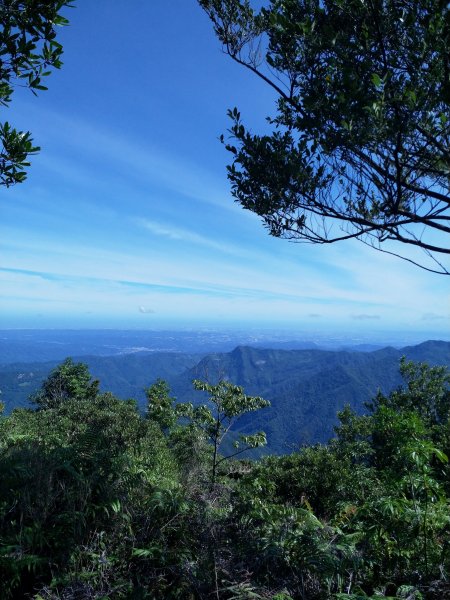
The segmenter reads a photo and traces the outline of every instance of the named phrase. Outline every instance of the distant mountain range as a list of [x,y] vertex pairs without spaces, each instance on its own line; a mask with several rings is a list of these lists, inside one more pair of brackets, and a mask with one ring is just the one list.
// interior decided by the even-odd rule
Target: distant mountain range
[[297,333],[290,331],[276,330],[200,329],[187,330],[165,330],[65,329],[28,329],[0,329],[0,364],[8,364],[30,362],[62,361],[68,356],[116,356],[144,352],[167,352],[202,353],[229,352],[239,345],[287,350],[310,349],[361,351],[365,352],[383,348],[389,345],[399,348],[419,343],[423,338],[412,333],[403,332],[377,335],[360,332],[327,333],[318,331]]
[[[176,352],[138,352],[114,356],[86,356],[74,357],[74,362],[83,362],[87,364],[94,378],[100,381],[102,391],[110,391],[122,399],[133,398],[137,399],[142,408],[145,404],[145,389],[158,378],[164,379],[171,382],[191,368],[198,364],[202,355],[191,354]],[[49,361],[47,362],[23,362],[11,364],[0,365],[0,382],[1,398],[5,405],[6,413],[16,407],[28,406],[28,396],[38,389],[51,370],[63,361]]]
[[194,378],[226,379],[243,386],[248,394],[261,396],[271,401],[271,407],[242,418],[239,425],[242,430],[260,428],[266,431],[271,452],[287,452],[304,443],[326,442],[333,434],[333,427],[337,422],[336,413],[348,404],[358,412],[364,412],[364,403],[371,399],[379,389],[386,394],[402,383],[399,368],[400,357],[405,356],[411,360],[437,365],[450,365],[450,342],[429,341],[419,345],[400,349],[388,348],[367,353],[340,351],[306,350],[266,350],[247,347],[237,347],[233,352],[206,356],[194,367],[179,376],[172,384],[175,394],[188,400],[195,401],[197,392],[190,391],[189,382]]
[[335,349],[348,343],[348,338],[328,340],[324,338],[324,347],[310,340],[298,340],[279,332],[253,333],[244,331],[210,330],[177,331],[127,330],[107,330],[0,330],[0,364],[8,364],[30,362],[62,361],[66,356],[116,356],[146,352],[172,352],[191,353],[228,352],[240,344],[256,347],[265,347],[289,349],[301,349],[312,348]]
[[[87,363],[94,378],[100,379],[102,389],[110,391],[122,398],[136,398],[143,409],[145,405],[144,389],[159,377],[168,380],[175,397],[181,401],[203,402],[201,395],[192,389],[192,379],[207,379],[212,382],[220,378],[242,385],[248,394],[262,396],[271,401],[271,407],[243,417],[239,423],[239,429],[243,431],[265,430],[269,441],[268,448],[270,452],[288,452],[304,443],[326,442],[332,435],[337,413],[347,403],[360,413],[364,410],[364,403],[371,399],[380,388],[385,394],[401,384],[399,362],[402,355],[413,361],[450,366],[450,342],[430,341],[424,343],[399,349],[389,347],[369,352],[353,351],[330,351],[314,349],[291,350],[267,349],[239,346],[230,352],[212,353],[206,355],[175,352],[140,352],[109,357],[95,356],[84,356],[77,359]],[[57,362],[27,363],[0,365],[0,387],[7,412],[17,406],[26,406],[28,396],[37,389]]]

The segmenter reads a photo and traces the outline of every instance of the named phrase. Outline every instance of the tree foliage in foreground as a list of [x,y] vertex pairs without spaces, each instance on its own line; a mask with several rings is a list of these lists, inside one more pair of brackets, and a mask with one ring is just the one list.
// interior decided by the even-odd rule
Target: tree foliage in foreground
[[196,381],[195,388],[208,393],[209,403],[195,406],[175,402],[166,383],[159,380],[148,388],[148,411],[142,416],[133,400],[121,401],[109,393],[101,393],[85,365],[67,360],[44,381],[35,410],[17,409],[0,421],[0,597],[40,600],[158,598],[197,600],[355,600],[387,598],[394,600],[439,600],[449,593],[450,555],[449,479],[450,423],[449,379],[444,369],[402,362],[401,369],[407,384],[387,396],[377,394],[362,417],[348,408],[342,411],[335,438],[326,446],[310,446],[288,456],[270,456],[259,461],[239,460],[222,451],[230,422],[248,410],[257,410],[265,404],[260,398],[247,397],[241,388],[223,381],[216,385]]
[[[71,5],[70,0],[1,0],[0,9],[0,106],[9,107],[15,87],[27,87],[35,94],[39,91],[47,89],[44,84],[44,78],[48,76],[52,69],[59,69],[61,65],[62,46],[56,39],[56,28],[69,23],[60,13],[63,8]],[[37,153],[40,148],[34,145],[31,133],[17,130],[7,122],[0,123],[0,185],[10,186],[22,182],[26,179],[26,169],[29,165],[29,156]]]
[[99,381],[93,381],[86,363],[74,363],[71,358],[67,358],[66,360],[51,372],[38,391],[30,397],[30,401],[42,410],[52,408],[57,408],[62,405],[68,400],[94,400],[98,394],[99,390]]
[[[432,271],[449,274],[443,261],[450,252],[447,241],[450,230],[450,66],[448,49],[450,45],[450,9],[447,0],[325,0],[269,0],[265,5],[247,0],[198,0],[210,18],[225,53],[258,76],[277,93],[277,114],[267,119],[273,132],[262,135],[252,133],[245,126],[237,109],[228,112],[233,122],[227,147],[234,159],[227,171],[234,197],[243,207],[260,215],[271,235],[299,242],[328,243],[355,238],[377,249],[398,255]],[[413,248],[420,248],[429,258],[417,259]]]

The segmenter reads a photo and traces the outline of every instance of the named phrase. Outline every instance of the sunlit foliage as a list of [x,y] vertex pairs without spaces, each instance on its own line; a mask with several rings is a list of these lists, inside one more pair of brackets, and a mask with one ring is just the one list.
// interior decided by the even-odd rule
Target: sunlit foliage
[[[445,596],[450,565],[450,515],[448,498],[449,400],[448,378],[443,369],[402,362],[401,369],[407,384],[387,396],[377,395],[363,417],[346,408],[341,414],[335,437],[329,444],[306,447],[288,456],[270,456],[257,461],[237,457],[241,449],[259,446],[264,434],[239,440],[232,428],[240,415],[266,406],[261,398],[246,396],[241,387],[222,381],[215,385],[196,381],[195,388],[208,394],[206,404],[177,403],[166,384],[160,380],[148,387],[148,410],[141,416],[134,401],[121,401],[109,393],[101,393],[85,365],[67,360],[50,374],[35,398],[36,409],[18,409],[0,420],[0,597],[42,600],[85,598],[267,599],[282,600],[438,599]],[[222,443],[229,435],[236,442],[234,447]]]

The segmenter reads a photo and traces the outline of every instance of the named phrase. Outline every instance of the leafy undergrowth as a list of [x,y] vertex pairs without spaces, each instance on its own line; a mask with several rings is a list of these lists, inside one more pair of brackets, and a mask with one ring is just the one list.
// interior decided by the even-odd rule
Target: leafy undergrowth
[[241,450],[265,443],[263,432],[237,440],[233,452],[223,454],[224,440],[242,414],[265,407],[263,399],[248,397],[240,387],[224,382],[213,385],[196,382],[196,387],[208,392],[211,400],[202,407],[174,403],[164,382],[158,381],[148,389],[148,411],[142,418],[134,401],[122,402],[109,393],[100,393],[98,383],[92,381],[86,366],[67,360],[50,375],[34,398],[35,410],[19,409],[0,420],[0,597],[42,600],[149,598],[188,599],[354,600],[386,598],[409,600],[432,600],[450,597],[450,587],[447,578],[450,566],[449,453],[450,439],[448,378],[444,369],[402,362],[401,369],[406,384],[388,397],[379,394],[368,408],[368,414],[360,417],[348,408],[341,413],[335,438],[327,445],[308,446],[291,455],[267,457],[255,463],[237,458]]

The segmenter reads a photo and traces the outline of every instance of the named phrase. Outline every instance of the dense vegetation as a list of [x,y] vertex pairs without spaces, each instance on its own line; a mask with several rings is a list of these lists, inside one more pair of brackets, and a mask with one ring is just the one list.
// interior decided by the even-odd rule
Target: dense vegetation
[[402,361],[401,370],[406,384],[389,395],[377,394],[364,417],[347,408],[341,412],[335,438],[327,445],[308,446],[291,455],[268,457],[256,462],[237,459],[242,448],[264,444],[264,434],[245,436],[226,446],[226,438],[240,414],[265,407],[263,399],[246,396],[241,387],[224,382],[214,385],[196,382],[196,388],[207,392],[209,399],[205,405],[175,404],[165,383],[159,380],[147,390],[148,408],[143,417],[134,401],[120,401],[110,393],[102,393],[85,365],[68,360],[53,371],[33,398],[33,409],[18,409],[0,420],[0,597],[46,599],[122,598],[251,599],[301,600],[378,598],[431,599],[445,597],[450,566],[449,465],[450,425],[449,380],[444,368]]
[[[84,356],[76,360],[87,364],[94,378],[100,380],[100,391],[110,391],[119,398],[136,400],[141,411],[145,411],[147,401],[144,390],[148,383],[160,377],[169,383],[173,395],[177,398],[197,404],[202,401],[201,396],[192,386],[193,379],[226,380],[243,387],[248,394],[263,397],[271,402],[271,407],[243,417],[236,425],[241,433],[251,433],[255,427],[266,432],[268,441],[263,453],[272,454],[286,454],[303,444],[326,443],[333,434],[333,427],[338,424],[337,414],[347,403],[358,413],[364,412],[364,404],[380,390],[387,395],[403,382],[397,365],[403,355],[409,360],[450,367],[450,342],[429,341],[421,344],[400,349],[386,348],[370,352],[338,351],[312,349],[294,350],[267,349],[239,346],[230,352],[216,352],[201,356],[183,353],[140,352],[119,356]],[[38,390],[58,362],[0,365],[1,397],[4,401],[6,414],[19,407],[29,407],[28,396]]]

